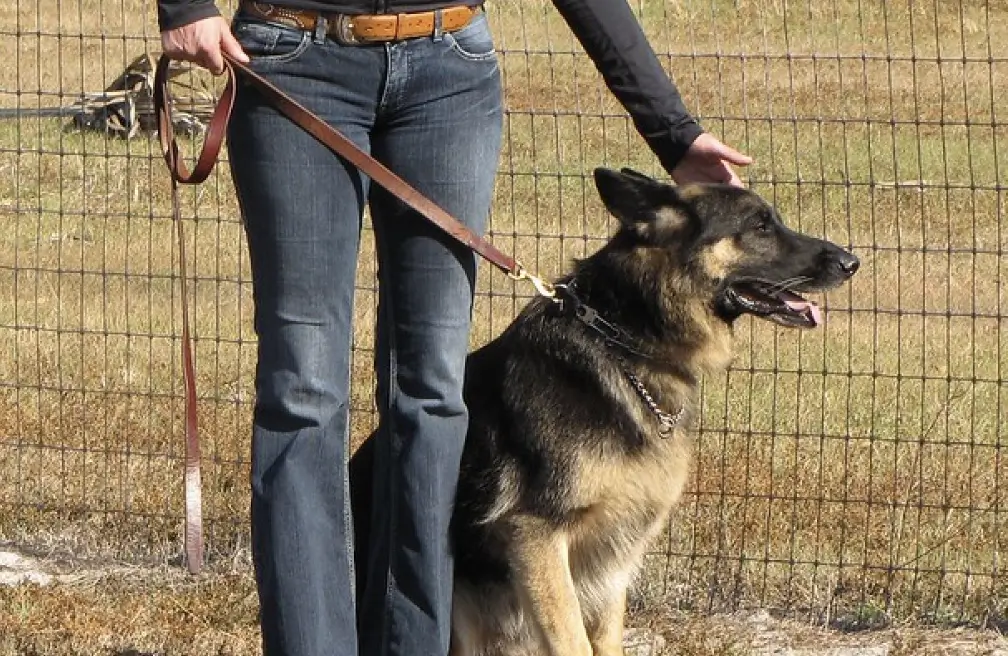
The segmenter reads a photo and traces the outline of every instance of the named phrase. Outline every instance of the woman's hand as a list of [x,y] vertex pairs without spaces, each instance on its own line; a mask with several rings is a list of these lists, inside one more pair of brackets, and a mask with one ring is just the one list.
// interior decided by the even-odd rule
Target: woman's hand
[[678,185],[692,182],[707,183],[726,183],[738,186],[743,185],[731,165],[745,166],[753,162],[751,158],[724,144],[710,133],[702,133],[692,144],[686,154],[670,173]]
[[217,76],[224,71],[224,61],[222,52],[243,63],[249,63],[249,58],[234,37],[226,20],[220,16],[213,16],[173,29],[161,32],[162,48],[164,53],[173,59],[193,62],[209,70]]

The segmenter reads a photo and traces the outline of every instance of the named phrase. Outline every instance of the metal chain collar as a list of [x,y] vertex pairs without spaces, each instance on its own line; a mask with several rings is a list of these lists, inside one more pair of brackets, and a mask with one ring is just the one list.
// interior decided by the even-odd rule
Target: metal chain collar
[[[550,297],[559,305],[561,313],[575,318],[603,337],[607,346],[618,348],[626,353],[645,359],[652,359],[649,355],[628,344],[632,339],[626,331],[604,319],[596,310],[583,302],[576,293],[576,281],[554,285]],[[663,438],[669,436],[684,414],[685,406],[681,407],[674,415],[661,408],[639,378],[631,372],[623,355],[617,355],[626,376],[648,408],[658,420],[660,425],[659,433]]]
[[654,399],[641,380],[633,373],[624,367],[624,372],[626,376],[644,402],[658,420],[661,426],[658,432],[664,437],[668,437],[672,431],[684,415],[685,406],[680,407],[676,413],[672,414],[662,409]]

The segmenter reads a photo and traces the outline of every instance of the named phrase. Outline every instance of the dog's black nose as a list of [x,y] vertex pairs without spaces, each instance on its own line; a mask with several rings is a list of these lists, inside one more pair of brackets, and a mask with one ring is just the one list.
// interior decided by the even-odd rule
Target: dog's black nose
[[853,276],[858,270],[860,263],[858,258],[854,254],[844,251],[837,257],[837,263],[841,271],[848,277]]

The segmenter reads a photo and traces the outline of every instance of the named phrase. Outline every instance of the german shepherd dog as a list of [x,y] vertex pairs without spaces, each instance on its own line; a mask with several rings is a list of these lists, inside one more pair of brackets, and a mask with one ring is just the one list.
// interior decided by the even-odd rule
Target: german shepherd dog
[[[607,656],[622,654],[626,593],[649,544],[666,522],[686,480],[692,450],[687,425],[696,413],[699,378],[727,368],[732,356],[732,322],[746,313],[794,327],[815,327],[822,320],[817,306],[798,294],[832,289],[855,274],[859,259],[835,244],[787,229],[775,209],[750,190],[722,185],[669,186],[630,170],[597,169],[593,175],[603,203],[622,225],[609,242],[557,282],[558,297],[534,299],[499,337],[469,355],[464,395],[471,415],[450,535],[456,561],[451,655],[456,656],[496,655]],[[371,439],[353,455],[350,477],[359,554],[366,551],[373,459]]]

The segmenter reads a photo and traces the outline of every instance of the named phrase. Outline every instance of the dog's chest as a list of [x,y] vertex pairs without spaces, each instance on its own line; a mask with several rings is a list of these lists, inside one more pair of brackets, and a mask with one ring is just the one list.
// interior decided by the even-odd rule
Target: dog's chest
[[649,452],[621,458],[591,460],[581,464],[577,490],[581,503],[570,519],[571,565],[580,586],[588,596],[597,596],[592,592],[625,585],[646,549],[666,521],[670,510],[679,497],[688,473],[690,448],[683,431],[678,431]]
[[630,453],[612,453],[600,455],[583,451],[579,456],[575,488],[578,506],[587,510],[586,519],[594,517],[597,509],[598,521],[611,521],[647,508],[656,507],[665,510],[677,500],[687,476],[692,447],[685,428],[677,428],[667,437],[653,436],[649,443]]

